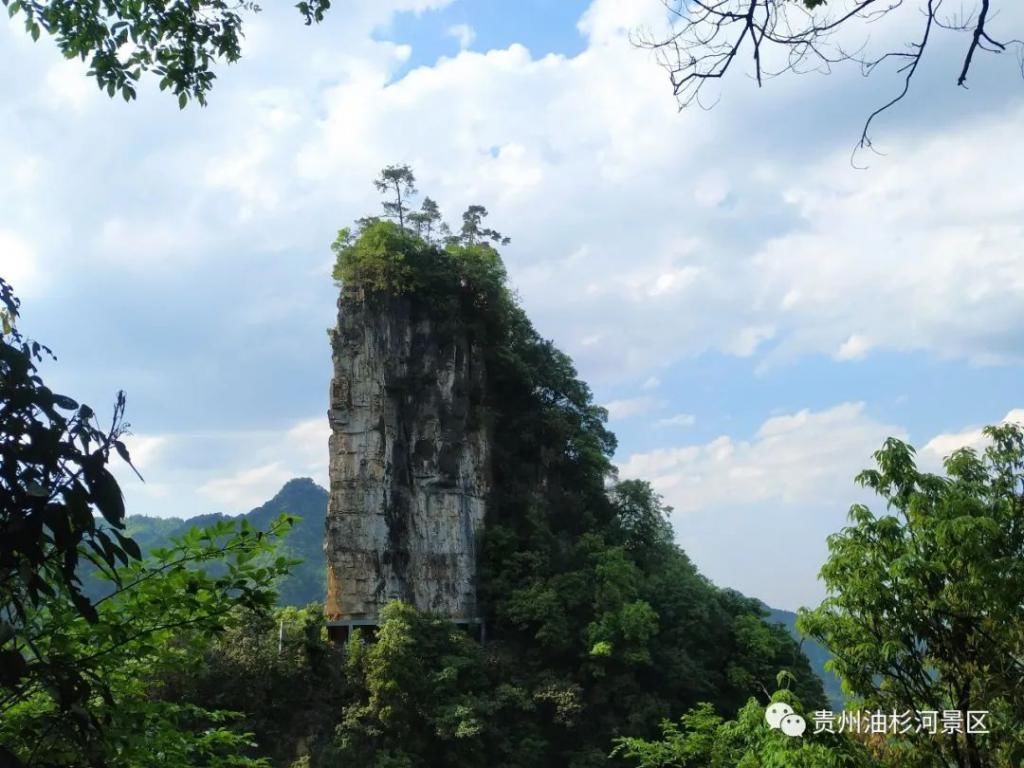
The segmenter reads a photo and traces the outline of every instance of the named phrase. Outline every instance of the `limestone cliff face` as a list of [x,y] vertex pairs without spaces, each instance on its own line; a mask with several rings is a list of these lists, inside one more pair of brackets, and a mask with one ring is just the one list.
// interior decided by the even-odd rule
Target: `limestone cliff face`
[[455,619],[476,619],[476,549],[489,489],[489,441],[480,406],[485,383],[482,351],[472,343],[464,330],[439,325],[424,300],[415,297],[365,296],[361,290],[345,288],[339,299],[338,325],[332,336],[334,374],[330,391],[330,493],[326,526],[325,552],[328,565],[328,593],[325,608],[329,622],[373,622],[386,602],[398,598],[419,608]]

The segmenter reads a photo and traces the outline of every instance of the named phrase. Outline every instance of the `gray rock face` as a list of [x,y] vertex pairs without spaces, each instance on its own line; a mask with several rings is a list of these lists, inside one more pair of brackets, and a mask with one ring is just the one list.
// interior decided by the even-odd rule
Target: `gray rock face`
[[400,599],[422,609],[455,619],[476,619],[476,549],[489,489],[489,441],[480,406],[485,380],[481,350],[471,343],[464,330],[439,327],[422,300],[412,297],[364,296],[361,291],[346,288],[340,297],[338,326],[332,335],[334,373],[330,393],[330,494],[326,526],[325,550],[328,567],[328,592],[325,606],[328,622],[373,623],[388,600]]

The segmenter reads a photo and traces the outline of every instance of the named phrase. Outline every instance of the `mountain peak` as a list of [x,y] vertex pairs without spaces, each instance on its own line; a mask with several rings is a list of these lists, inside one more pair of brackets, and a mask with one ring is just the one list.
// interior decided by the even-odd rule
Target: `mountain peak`
[[295,492],[318,492],[326,495],[326,490],[310,477],[299,477],[288,480],[272,498],[276,498],[284,494]]

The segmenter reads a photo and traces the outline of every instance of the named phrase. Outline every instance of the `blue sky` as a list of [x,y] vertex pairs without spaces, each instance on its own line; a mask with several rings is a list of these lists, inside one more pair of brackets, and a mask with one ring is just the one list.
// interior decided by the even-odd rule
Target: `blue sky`
[[[788,609],[818,601],[825,537],[843,525],[849,504],[864,498],[851,480],[889,434],[911,440],[930,468],[957,445],[979,445],[979,426],[1024,416],[1024,224],[1021,73],[1013,56],[981,58],[970,91],[953,87],[953,58],[962,40],[940,37],[910,100],[879,122],[874,136],[885,153],[857,171],[848,162],[864,116],[897,82],[885,73],[865,80],[854,70],[777,79],[760,91],[738,70],[713,111],[677,111],[664,71],[626,39],[631,29],[661,23],[660,0],[352,0],[311,30],[283,7],[251,20],[242,61],[221,71],[208,108],[179,111],[173,101],[149,88],[130,106],[102,97],[80,67],[10,24],[0,25],[0,163],[7,181],[0,193],[0,269],[24,299],[23,328],[58,352],[45,372],[52,386],[101,408],[126,389],[134,454],[147,483],[121,473],[131,512],[164,515],[245,511],[270,497],[291,476],[311,476],[326,484],[326,411],[330,364],[326,333],[336,313],[328,247],[337,230],[379,205],[371,180],[385,163],[410,162],[420,184],[454,220],[469,202],[487,205],[495,227],[513,237],[505,255],[513,284],[538,328],[569,353],[611,414],[621,475],[650,478],[673,506],[677,538],[709,577]],[[1011,32],[1024,12],[1000,19]]]

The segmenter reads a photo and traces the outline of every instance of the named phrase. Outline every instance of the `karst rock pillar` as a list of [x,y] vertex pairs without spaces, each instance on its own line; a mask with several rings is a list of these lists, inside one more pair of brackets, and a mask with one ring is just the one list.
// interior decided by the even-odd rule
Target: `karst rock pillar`
[[394,296],[345,287],[338,300],[338,326],[331,332],[333,371],[330,393],[330,487],[324,546],[327,565],[326,619],[332,638],[346,638],[354,627],[376,627],[382,607],[396,599],[460,623],[479,624],[476,589],[477,550],[489,487],[489,437],[481,404],[486,381],[482,351],[457,321],[443,322],[432,316],[429,301],[416,295]]

